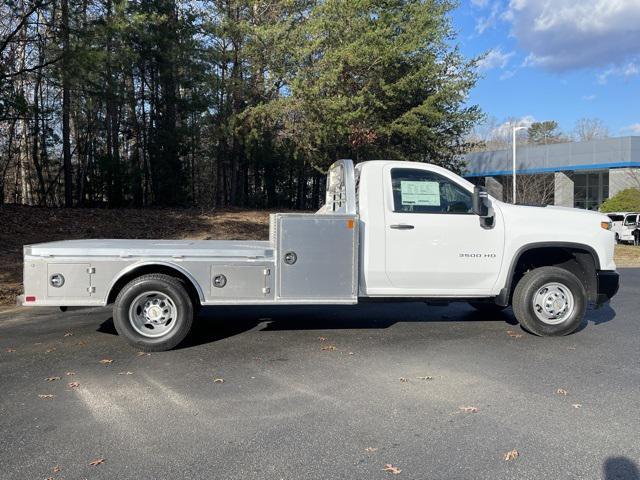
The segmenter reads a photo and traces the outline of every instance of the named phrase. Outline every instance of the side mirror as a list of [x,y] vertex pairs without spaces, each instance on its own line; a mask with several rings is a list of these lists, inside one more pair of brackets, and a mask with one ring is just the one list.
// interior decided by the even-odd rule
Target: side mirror
[[472,212],[482,218],[486,218],[490,216],[489,211],[490,211],[491,203],[487,192],[485,187],[477,186],[474,189],[472,205]]

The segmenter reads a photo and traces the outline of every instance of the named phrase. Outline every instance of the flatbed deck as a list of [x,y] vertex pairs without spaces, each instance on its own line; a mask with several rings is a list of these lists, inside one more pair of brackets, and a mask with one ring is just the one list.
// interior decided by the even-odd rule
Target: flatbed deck
[[272,260],[274,256],[274,248],[270,241],[234,241],[212,240],[137,240],[115,239],[101,239],[99,240],[70,240],[29,245],[25,246],[24,254],[35,257],[103,257],[132,258],[138,257],[187,258],[232,258]]

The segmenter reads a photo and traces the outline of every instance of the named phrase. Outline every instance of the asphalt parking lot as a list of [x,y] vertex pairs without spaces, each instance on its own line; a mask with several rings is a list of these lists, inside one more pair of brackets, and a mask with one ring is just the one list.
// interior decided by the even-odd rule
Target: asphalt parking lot
[[[639,479],[640,448],[640,269],[622,270],[622,289],[611,305],[589,313],[584,328],[568,338],[538,338],[525,333],[514,323],[511,311],[489,318],[460,303],[447,307],[418,304],[370,304],[353,307],[220,308],[203,310],[194,339],[182,348],[167,353],[139,354],[116,335],[107,309],[60,312],[54,309],[11,310],[0,313],[0,477],[4,479],[134,479],[186,478],[229,479],[343,479],[572,478]],[[505,455],[515,449],[518,456],[506,462]]]

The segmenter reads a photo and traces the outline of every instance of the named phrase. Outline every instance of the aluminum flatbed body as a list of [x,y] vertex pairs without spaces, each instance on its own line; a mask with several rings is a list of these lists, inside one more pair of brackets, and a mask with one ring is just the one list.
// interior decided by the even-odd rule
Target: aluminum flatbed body
[[165,273],[182,279],[189,286],[200,305],[259,304],[348,304],[358,302],[358,228],[355,214],[271,214],[269,241],[181,240],[129,240],[113,239],[60,241],[24,246],[24,276],[28,291],[17,300],[20,304],[34,306],[102,306],[114,303],[118,291],[129,281],[146,273]]

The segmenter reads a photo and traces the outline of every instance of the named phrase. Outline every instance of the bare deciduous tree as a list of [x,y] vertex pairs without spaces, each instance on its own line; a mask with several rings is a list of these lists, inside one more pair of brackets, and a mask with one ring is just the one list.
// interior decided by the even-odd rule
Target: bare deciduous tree
[[[518,174],[516,178],[517,204],[538,205],[548,205],[553,203],[555,186],[554,178],[554,174]],[[504,202],[512,203],[512,177],[506,176],[501,179],[503,186]]]
[[609,137],[609,129],[601,119],[597,118],[581,118],[576,123],[573,132],[573,137],[578,141],[587,141],[597,139],[605,138]]

